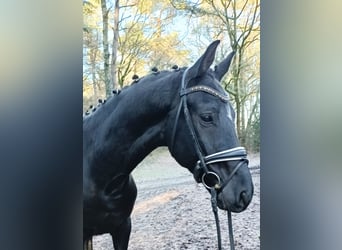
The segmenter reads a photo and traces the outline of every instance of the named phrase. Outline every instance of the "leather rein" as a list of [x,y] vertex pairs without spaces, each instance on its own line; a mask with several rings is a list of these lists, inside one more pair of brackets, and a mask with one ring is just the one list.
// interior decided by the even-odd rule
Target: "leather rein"
[[[222,250],[221,241],[221,236],[217,205],[217,195],[230,181],[238,170],[244,163],[248,163],[247,154],[244,147],[237,147],[221,151],[205,156],[204,155],[200,145],[198,137],[196,134],[192,119],[191,118],[187,103],[187,95],[201,91],[219,98],[223,102],[227,103],[229,100],[228,96],[221,94],[216,90],[207,86],[201,85],[187,88],[186,75],[189,69],[188,67],[184,72],[182,77],[180,93],[180,103],[178,108],[172,133],[171,146],[171,151],[173,151],[175,136],[176,138],[177,126],[182,109],[183,111],[187,126],[194,142],[195,150],[199,160],[198,160],[193,172],[194,176],[200,176],[202,173],[201,182],[211,192],[211,204],[215,219],[217,231],[218,245],[218,249]],[[219,162],[228,162],[230,161],[238,161],[238,162],[231,172],[227,179],[222,182],[219,176],[213,171],[209,170],[208,165]],[[233,232],[231,215],[231,211],[227,210],[229,234],[230,246],[231,250],[235,250],[234,243]]]

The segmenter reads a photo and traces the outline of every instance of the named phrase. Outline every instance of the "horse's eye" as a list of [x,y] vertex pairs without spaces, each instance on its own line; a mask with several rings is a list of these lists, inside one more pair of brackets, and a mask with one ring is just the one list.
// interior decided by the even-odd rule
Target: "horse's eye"
[[201,117],[202,121],[209,123],[209,122],[213,122],[213,118],[211,114],[203,114],[199,117]]

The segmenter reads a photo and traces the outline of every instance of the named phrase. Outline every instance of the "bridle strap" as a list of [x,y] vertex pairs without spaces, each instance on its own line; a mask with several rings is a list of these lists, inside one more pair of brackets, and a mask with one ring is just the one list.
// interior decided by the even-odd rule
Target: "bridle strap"
[[175,122],[173,128],[171,142],[171,152],[173,152],[174,144],[174,142],[177,130],[177,126],[180,115],[181,110],[183,105],[182,103],[184,99],[182,97],[180,103],[181,104],[179,104],[176,116]]
[[[196,153],[199,159],[201,166],[206,174],[208,171],[208,169],[203,156],[198,139],[195,133],[194,127],[191,119],[187,104],[185,98],[185,101],[183,102],[185,118],[192,137],[194,142],[195,146]],[[184,95],[183,99],[185,97]]]
[[175,137],[176,135],[176,130],[180,114],[180,112],[183,106],[183,110],[186,122],[195,145],[195,150],[200,162],[201,166],[205,172],[209,172],[205,162],[198,139],[195,132],[193,123],[192,122],[187,104],[187,94],[183,94],[186,90],[186,75],[189,69],[188,67],[184,72],[182,77],[180,95],[181,100],[177,112],[171,140],[171,150],[173,151]]
[[246,160],[240,161],[235,167],[228,177],[220,186],[217,190],[218,190],[218,191],[223,189],[230,181],[241,166],[246,163],[246,161],[248,162],[247,158]]
[[[216,227],[217,231],[218,246],[218,250],[222,250],[222,244],[221,235],[220,224],[218,215],[217,202],[217,192],[215,189],[211,189],[210,191],[211,195],[211,200],[212,210],[214,214]],[[234,238],[233,233],[232,220],[231,211],[228,210],[227,212],[228,224],[229,240],[230,244],[230,248],[231,250],[235,250]]]
[[232,220],[231,211],[228,210],[227,212],[228,224],[229,237],[230,247],[231,250],[235,250],[235,246],[234,241],[233,233]]
[[217,231],[218,245],[218,249],[220,250],[222,249],[221,242],[221,233],[219,219],[218,215],[217,202],[217,193],[215,189],[210,189],[211,196],[211,200],[212,210],[214,214],[216,227]]
[[229,159],[234,158],[246,158],[247,156],[246,150],[242,147],[237,147],[230,149],[221,151],[204,157],[207,162],[214,161],[215,161],[219,159],[225,158]]

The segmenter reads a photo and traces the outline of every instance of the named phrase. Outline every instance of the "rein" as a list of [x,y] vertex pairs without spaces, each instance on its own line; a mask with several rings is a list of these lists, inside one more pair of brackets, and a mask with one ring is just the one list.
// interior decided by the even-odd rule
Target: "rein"
[[[171,151],[173,151],[175,137],[177,130],[177,126],[181,111],[183,109],[184,114],[187,126],[193,139],[196,153],[199,159],[194,169],[194,175],[200,176],[203,172],[201,180],[203,185],[210,190],[212,210],[214,214],[217,231],[218,245],[218,249],[222,250],[221,241],[221,235],[217,205],[217,195],[230,181],[238,170],[244,163],[248,163],[246,150],[242,147],[237,147],[225,150],[205,156],[204,155],[199,143],[190,114],[187,103],[187,95],[196,92],[201,91],[214,96],[226,103],[229,101],[228,96],[221,94],[216,90],[207,86],[202,85],[186,88],[187,86],[186,75],[189,69],[188,67],[184,72],[182,78],[180,94],[180,103],[178,108],[172,133],[171,144]],[[209,170],[208,165],[219,162],[228,162],[231,161],[238,161],[238,162],[231,172],[227,179],[222,183],[219,176],[214,172]],[[229,233],[230,249],[235,250],[232,223],[231,210],[227,211]]]

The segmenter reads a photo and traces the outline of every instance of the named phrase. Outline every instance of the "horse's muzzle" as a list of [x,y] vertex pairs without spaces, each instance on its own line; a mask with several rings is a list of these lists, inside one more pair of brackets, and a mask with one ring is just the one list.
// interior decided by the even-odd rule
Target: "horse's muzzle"
[[[252,179],[249,173],[248,167],[244,166],[239,170],[243,173],[237,173],[235,177],[231,180],[231,182],[218,191],[217,200],[217,204],[220,209],[238,213],[244,211],[248,206],[252,200],[254,188],[253,187]],[[246,170],[243,168],[247,168]]]
[[248,206],[250,204],[251,198],[250,199],[245,191],[244,191],[240,193],[239,198],[238,200],[233,203],[227,202],[225,198],[223,197],[222,193],[219,193],[217,199],[217,204],[220,209],[224,210],[238,213],[244,211]]
[[[193,171],[194,176],[197,182],[201,182],[209,190],[215,190],[217,193],[217,204],[220,209],[227,210],[234,212],[240,212],[246,209],[252,199],[253,193],[253,185],[251,175],[248,168],[248,162],[246,150],[242,147],[237,147],[230,149],[221,151],[204,157],[204,163],[198,161]],[[208,167],[202,166],[207,165]]]

